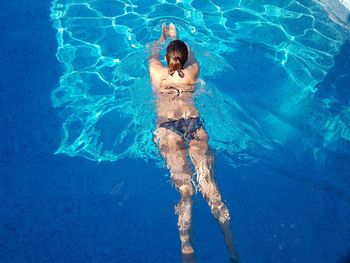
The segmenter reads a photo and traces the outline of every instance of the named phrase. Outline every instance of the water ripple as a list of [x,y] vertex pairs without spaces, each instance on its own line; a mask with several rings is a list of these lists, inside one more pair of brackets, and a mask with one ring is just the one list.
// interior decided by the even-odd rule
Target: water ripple
[[[267,132],[277,122],[284,122],[274,112],[290,117],[298,111],[297,105],[316,91],[316,86],[325,76],[334,63],[334,56],[338,53],[347,34],[342,28],[332,22],[320,5],[308,1],[276,0],[253,1],[243,0],[226,1],[222,0],[203,1],[199,0],[160,0],[156,1],[126,0],[52,0],[51,18],[57,31],[57,59],[63,64],[65,69],[57,88],[51,94],[53,106],[60,109],[60,116],[64,119],[62,141],[57,152],[74,156],[79,155],[94,160],[116,160],[126,157],[142,158],[148,160],[160,157],[152,141],[152,131],[155,127],[155,113],[147,69],[148,43],[158,38],[162,22],[172,22],[176,24],[180,35],[193,49],[201,65],[201,76],[203,88],[197,92],[196,102],[205,120],[212,148],[220,152],[226,152],[236,167],[254,161],[261,154],[272,149],[275,143],[283,143],[293,131],[288,124],[281,125],[279,131]],[[252,113],[251,108],[238,98],[242,93],[220,91],[214,79],[227,77],[233,83],[241,78],[241,73],[257,66],[247,60],[232,62],[243,49],[249,49],[252,55],[256,52],[262,52],[260,59],[267,60],[281,78],[277,86],[269,86],[268,92],[261,96],[262,89],[253,90],[244,97],[256,100],[256,105],[270,105],[263,116]],[[349,130],[337,132],[348,137]]]

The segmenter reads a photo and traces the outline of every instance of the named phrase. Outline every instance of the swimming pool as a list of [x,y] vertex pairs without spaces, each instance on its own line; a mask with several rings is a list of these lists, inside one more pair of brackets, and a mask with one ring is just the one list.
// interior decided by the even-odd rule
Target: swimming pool
[[[54,109],[44,120],[57,113],[62,123],[48,129],[55,133],[54,141],[48,142],[51,148],[40,157],[41,164],[29,164],[27,170],[16,170],[17,185],[34,184],[33,189],[40,190],[40,196],[24,201],[27,195],[11,195],[2,211],[6,216],[6,229],[3,236],[13,241],[2,241],[6,248],[1,254],[4,262],[78,262],[180,262],[179,244],[173,207],[178,197],[170,183],[167,171],[152,141],[152,132],[155,127],[154,105],[147,69],[148,43],[155,40],[163,22],[174,22],[179,29],[181,38],[192,47],[201,66],[201,80],[196,93],[195,102],[200,111],[210,138],[210,144],[216,155],[215,171],[217,180],[232,213],[234,233],[241,262],[345,262],[350,248],[348,217],[350,213],[349,170],[350,145],[349,68],[350,43],[347,26],[333,21],[322,5],[311,1],[272,0],[256,1],[146,1],[58,0],[52,2],[50,11],[46,9],[57,32],[57,59],[63,66],[60,75],[50,77],[52,82],[58,84],[50,90],[50,99]],[[227,262],[227,256],[220,233],[200,195],[195,198],[193,230],[198,262]],[[34,167],[46,166],[52,173],[36,177]],[[26,215],[22,221],[7,214],[22,215]],[[15,248],[22,248],[21,253],[14,254]],[[35,126],[27,130],[35,135]],[[28,192],[30,196],[35,195],[35,190]],[[13,227],[17,228],[17,234],[13,234]],[[32,208],[43,211],[32,212]]]

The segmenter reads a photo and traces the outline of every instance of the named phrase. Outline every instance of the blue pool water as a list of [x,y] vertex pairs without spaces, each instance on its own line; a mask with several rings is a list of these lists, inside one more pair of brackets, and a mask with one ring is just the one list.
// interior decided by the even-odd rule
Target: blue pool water
[[[162,22],[174,22],[178,28],[180,37],[191,46],[201,66],[200,82],[195,95],[195,102],[202,115],[216,159],[215,168],[216,180],[231,212],[234,235],[241,262],[348,262],[350,255],[350,178],[350,49],[348,20],[341,21],[325,6],[313,1],[270,0],[252,1],[194,0],[170,1],[72,0],[36,1],[15,0],[1,4],[1,92],[0,201],[0,262],[181,262],[180,249],[174,207],[179,197],[169,180],[169,175],[152,140],[152,132],[155,127],[154,101],[147,71],[148,44],[158,38]],[[229,262],[219,228],[202,198],[198,193],[194,199],[193,238],[198,262]]]

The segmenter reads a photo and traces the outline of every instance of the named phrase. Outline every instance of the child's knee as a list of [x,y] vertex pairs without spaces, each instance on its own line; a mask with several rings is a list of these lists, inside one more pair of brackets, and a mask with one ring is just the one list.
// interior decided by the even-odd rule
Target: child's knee
[[191,182],[187,183],[186,183],[181,186],[180,186],[179,190],[181,194],[182,197],[185,198],[191,198],[194,193],[193,187],[191,183]]
[[194,192],[191,180],[191,175],[186,173],[176,173],[172,175],[172,178],[173,182],[183,198],[190,198],[194,193]]

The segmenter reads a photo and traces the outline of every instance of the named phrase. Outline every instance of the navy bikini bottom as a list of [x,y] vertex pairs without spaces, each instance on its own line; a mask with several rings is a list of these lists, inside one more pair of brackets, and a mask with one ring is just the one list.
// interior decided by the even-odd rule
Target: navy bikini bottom
[[189,143],[193,138],[194,140],[194,135],[198,129],[202,127],[202,123],[199,117],[192,117],[187,119],[181,118],[177,120],[173,120],[164,122],[159,125],[159,127],[162,127],[170,130],[176,133],[181,136],[186,143]]

